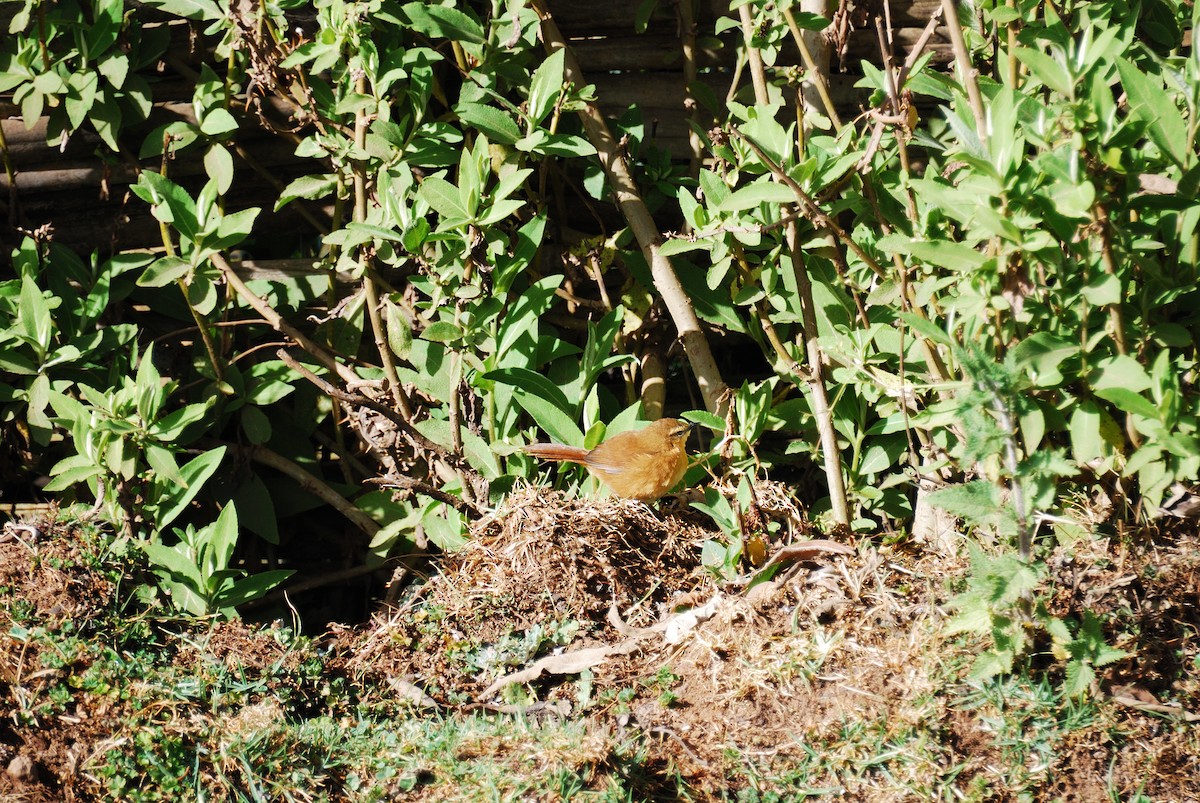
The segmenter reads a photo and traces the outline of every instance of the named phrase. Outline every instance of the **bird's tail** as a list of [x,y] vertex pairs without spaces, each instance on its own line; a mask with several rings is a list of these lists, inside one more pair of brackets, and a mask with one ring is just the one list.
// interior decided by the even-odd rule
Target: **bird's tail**
[[582,448],[550,443],[536,443],[524,447],[525,452],[537,458],[545,460],[585,463],[589,450]]

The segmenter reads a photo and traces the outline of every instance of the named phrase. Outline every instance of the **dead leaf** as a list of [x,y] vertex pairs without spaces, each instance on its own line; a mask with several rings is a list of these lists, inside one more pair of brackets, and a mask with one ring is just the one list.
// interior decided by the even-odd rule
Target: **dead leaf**
[[546,673],[555,675],[576,674],[603,663],[610,656],[627,654],[637,649],[637,641],[630,639],[611,646],[586,648],[544,657],[524,669],[499,678],[477,696],[477,700],[486,700],[502,688],[510,684],[531,682]]

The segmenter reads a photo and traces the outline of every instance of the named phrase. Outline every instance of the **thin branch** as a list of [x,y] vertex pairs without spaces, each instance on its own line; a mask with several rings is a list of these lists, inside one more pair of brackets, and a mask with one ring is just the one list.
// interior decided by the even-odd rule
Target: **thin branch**
[[881,279],[886,279],[886,273],[876,260],[856,243],[840,225],[823,211],[811,196],[778,165],[755,143],[735,127],[730,127],[731,132],[749,146],[775,176],[791,190],[798,200],[800,211],[819,229],[823,229],[833,233],[836,238],[841,241],[865,264]]
[[784,6],[783,14],[793,38],[798,47],[807,72],[806,77],[810,78],[825,108],[826,114],[833,126],[835,132],[840,132],[842,124],[830,95],[825,71],[818,65],[805,40],[803,33],[799,28],[790,7]]
[[812,409],[820,441],[833,516],[838,523],[849,524],[849,512],[838,444],[824,381],[823,358],[817,339],[817,323],[811,283],[804,265],[801,250],[798,226],[793,222],[787,228],[786,237],[800,298],[809,376],[807,384],[812,396]]
[[453,507],[463,514],[472,515],[480,512],[463,498],[457,497],[429,484],[413,478],[398,474],[390,474],[389,476],[365,479],[364,483],[412,491],[430,497]]
[[275,329],[290,338],[325,367],[349,383],[361,381],[359,377],[351,369],[335,360],[325,348],[313,341],[291,325],[269,304],[252,291],[238,275],[221,253],[214,253],[209,258],[224,275],[225,279],[238,295]]
[[451,451],[424,436],[411,425],[407,419],[386,405],[362,395],[342,390],[326,380],[313,373],[283,349],[277,352],[278,357],[293,370],[320,389],[323,393],[344,403],[368,408],[385,417],[399,429],[415,446],[451,460],[453,455]]
[[743,3],[738,10],[748,66],[749,66],[756,100],[757,103],[766,105],[769,101],[769,97],[765,73],[765,68],[760,52],[752,45],[753,31],[753,19],[751,15],[751,7],[749,3]]
[[981,93],[977,82],[978,72],[973,65],[964,38],[955,0],[941,0],[941,6],[946,17],[946,23],[961,78],[967,93],[968,100],[973,113],[980,142],[986,147],[988,139],[985,112]]
[[[587,137],[596,150],[598,158],[606,173],[614,196],[650,267],[656,289],[661,295],[675,325],[708,410],[716,413],[726,387],[692,304],[669,258],[660,252],[661,234],[642,198],[625,158],[598,107],[588,102],[578,111]],[[530,0],[541,21],[541,34],[547,52],[565,51],[565,80],[579,86],[587,85],[583,72],[543,0]]]
[[381,527],[377,522],[324,482],[291,460],[261,445],[246,445],[216,440],[211,440],[212,445],[223,445],[254,461],[275,469],[296,481],[302,489],[317,497],[340,513],[352,524],[369,538],[373,538]]
[[696,129],[697,125],[699,105],[694,95],[693,90],[698,74],[696,53],[697,31],[695,16],[695,0],[677,0],[676,5],[680,31],[684,84],[684,106],[690,123],[688,139],[690,156],[689,161],[689,175],[694,178],[698,175],[703,156],[703,142]]

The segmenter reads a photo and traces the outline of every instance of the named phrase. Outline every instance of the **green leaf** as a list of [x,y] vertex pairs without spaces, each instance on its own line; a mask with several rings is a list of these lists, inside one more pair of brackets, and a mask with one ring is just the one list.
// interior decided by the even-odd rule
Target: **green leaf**
[[326,197],[334,192],[337,186],[336,176],[329,174],[305,175],[293,180],[282,190],[280,196],[275,205],[274,210],[277,211],[293,200],[300,198],[307,199],[317,199]]
[[230,500],[230,504],[237,506],[240,525],[272,544],[279,544],[277,516],[273,499],[267,485],[257,474],[251,473]]
[[934,343],[939,343],[945,345],[953,345],[954,342],[950,335],[925,317],[909,312],[902,312],[897,315],[912,329],[922,336]]
[[56,463],[50,470],[51,481],[44,486],[43,490],[50,492],[62,491],[104,473],[103,468],[95,464],[91,459],[84,455],[72,455]]
[[136,397],[136,408],[139,416],[144,423],[154,421],[166,400],[169,389],[163,384],[161,375],[154,364],[152,345],[141,355],[135,379]]
[[153,205],[155,217],[161,221],[174,225],[183,237],[193,241],[198,233],[199,226],[195,202],[182,188],[156,172],[145,170],[139,174],[138,183],[129,187],[139,198]]
[[571,416],[575,406],[570,402],[557,384],[537,372],[522,367],[510,367],[489,372],[484,375],[485,379],[510,385],[525,392],[539,397],[551,404],[565,415]]
[[1149,389],[1152,384],[1151,379],[1145,368],[1133,357],[1126,355],[1118,355],[1097,361],[1096,366],[1087,376],[1087,381],[1095,392],[1115,387],[1122,387],[1137,393]]
[[200,568],[182,552],[155,542],[145,542],[140,545],[146,553],[152,564],[163,569],[176,578],[187,583],[190,587],[197,590],[203,588],[203,581],[200,575]]
[[929,503],[963,519],[976,523],[988,522],[1002,508],[998,489],[991,482],[981,479],[958,485],[952,486],[935,491],[929,495]]
[[1127,93],[1131,112],[1147,124],[1150,137],[1159,148],[1181,166],[1186,166],[1195,161],[1188,148],[1187,124],[1175,101],[1175,92],[1165,91],[1161,80],[1153,80],[1151,76],[1124,58],[1118,58],[1116,62],[1122,85]]
[[473,44],[482,44],[485,40],[483,27],[474,18],[455,8],[425,4],[420,2],[410,2],[401,7],[414,29],[428,36],[436,38],[442,37]]
[[136,281],[139,287],[161,287],[175,282],[188,276],[192,269],[191,263],[187,260],[177,256],[164,256],[154,262],[146,268]]
[[161,442],[174,443],[181,440],[184,430],[192,424],[202,419],[210,407],[211,401],[207,402],[190,404],[168,414],[155,422],[149,427],[149,431],[152,436]]
[[808,12],[793,12],[793,18],[797,26],[802,29],[817,32],[825,30],[832,22],[822,15]]
[[238,131],[238,122],[229,111],[220,107],[207,110],[204,114],[200,124],[200,131],[207,136],[214,138],[221,138]]
[[1012,671],[1015,655],[1010,651],[986,650],[979,655],[973,664],[968,676],[973,681],[980,682],[1002,674],[1008,673]]
[[885,252],[894,252],[913,256],[931,265],[959,272],[970,272],[978,270],[987,259],[985,255],[964,244],[950,241],[932,241],[914,240],[907,236],[899,233],[893,233],[880,238],[877,246]]
[[786,204],[796,202],[796,197],[792,190],[784,184],[773,182],[769,178],[765,178],[735,191],[714,208],[720,211],[731,212],[757,208],[761,204]]
[[227,249],[239,243],[250,235],[255,221],[261,209],[256,206],[221,216],[217,227],[215,239],[205,243],[208,247],[220,250]]
[[468,221],[471,216],[463,202],[458,187],[439,177],[433,176],[423,180],[418,191],[418,197],[423,200],[441,216],[452,221]]
[[52,322],[49,306],[41,290],[30,276],[26,275],[21,280],[20,306],[18,316],[22,329],[31,342],[36,344],[39,359],[44,357],[51,344]]
[[241,409],[240,414],[242,428],[251,444],[263,444],[270,440],[272,432],[271,422],[259,407],[252,405],[246,405]]
[[234,175],[234,163],[229,150],[223,145],[215,143],[206,151],[203,162],[206,173],[217,182],[218,194],[225,195],[231,187]]
[[[501,324],[496,350],[499,365],[512,364],[505,360],[510,354],[522,358],[522,364],[526,364],[534,358],[537,345],[537,322],[551,307],[557,290],[564,279],[563,275],[553,274],[536,281],[511,305]],[[540,239],[544,218],[537,233]]]
[[146,444],[145,451],[147,461],[156,473],[155,482],[159,481],[180,484],[184,482],[173,453],[169,450],[157,444]]
[[1070,420],[1070,435],[1074,460],[1081,465],[1085,465],[1094,460],[1100,459],[1104,453],[1104,446],[1100,431],[1101,413],[1098,405],[1089,398],[1077,402]]
[[1027,337],[1010,350],[1009,358],[1016,367],[1027,374],[1035,386],[1047,388],[1056,387],[1064,382],[1064,376],[1061,370],[1062,363],[1080,354],[1081,348],[1078,342],[1066,339],[1048,332],[1037,332]]
[[421,338],[432,342],[451,343],[461,340],[464,334],[462,327],[447,321],[438,321],[432,323],[421,332]]
[[159,529],[164,528],[180,514],[195,497],[204,484],[216,471],[225,455],[226,447],[221,446],[197,456],[181,468],[181,473],[184,480],[182,484],[163,488],[157,505],[158,509],[155,523]]
[[464,536],[464,528],[461,515],[453,509],[441,502],[433,502],[425,510],[421,520],[425,533],[429,540],[443,550],[449,552],[459,549],[466,544],[467,540]]
[[682,418],[717,432],[723,433],[725,429],[725,421],[722,417],[704,410],[691,410],[682,414]]
[[203,532],[208,536],[207,543],[210,549],[211,561],[211,568],[213,572],[227,569],[231,559],[238,540],[239,528],[236,506],[228,503],[221,511],[216,521],[204,528]]
[[495,107],[477,103],[463,102],[456,107],[456,111],[462,121],[484,133],[491,141],[510,145],[515,143],[521,138],[522,133],[510,115]]
[[1117,304],[1121,301],[1122,293],[1121,281],[1114,275],[1110,274],[1105,274],[1089,282],[1081,288],[1081,295],[1091,304],[1095,306],[1104,306]]
[[564,70],[565,48],[561,48],[545,59],[534,72],[531,78],[527,107],[530,120],[535,126],[541,123],[553,110],[562,89]]
[[712,208],[720,208],[731,195],[731,191],[723,178],[711,170],[701,169],[699,177],[700,187],[707,205]]
[[660,254],[664,256],[671,256],[697,250],[704,250],[711,249],[713,242],[699,239],[695,240],[684,237],[676,237],[665,241],[659,248]]
[[413,338],[411,324],[399,307],[389,299],[385,299],[384,306],[387,341],[390,349],[395,356],[403,360],[407,360],[411,350]]
[[213,0],[145,0],[145,4],[171,14],[189,19],[205,21],[224,19],[225,14],[219,5]]
[[1156,421],[1160,419],[1160,413],[1157,407],[1149,400],[1128,388],[1119,386],[1094,390],[1096,396],[1112,403],[1119,409],[1124,412],[1144,417]]
[[1023,47],[1015,47],[1012,54],[1027,67],[1034,76],[1053,91],[1067,98],[1072,96],[1072,83],[1071,78],[1066,68],[1049,55],[1039,50]]
[[260,598],[294,574],[296,570],[271,570],[237,580],[229,589],[222,592],[213,602],[221,608],[233,608]]

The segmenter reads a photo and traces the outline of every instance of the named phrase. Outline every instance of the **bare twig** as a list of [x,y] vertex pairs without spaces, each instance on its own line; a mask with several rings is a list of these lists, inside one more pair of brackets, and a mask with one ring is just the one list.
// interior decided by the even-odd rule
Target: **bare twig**
[[[579,113],[586,135],[597,151],[598,158],[607,174],[613,194],[650,267],[655,285],[661,295],[675,325],[708,410],[716,412],[726,387],[692,304],[669,258],[660,251],[661,234],[642,198],[628,165],[601,112],[593,103],[582,105]],[[565,49],[565,80],[579,86],[587,85],[582,70],[543,0],[531,0],[531,6],[541,18],[542,39],[548,52]]]
[[313,373],[289,354],[286,350],[280,349],[276,354],[282,361],[326,394],[345,403],[368,408],[382,415],[397,427],[415,446],[443,457],[449,458],[453,455],[448,449],[427,438],[418,431],[401,415],[386,405],[362,395],[342,390],[326,380]]
[[677,7],[683,62],[684,94],[684,105],[691,123],[688,140],[690,156],[689,163],[689,175],[694,178],[698,175],[703,155],[703,145],[702,140],[696,129],[698,117],[698,103],[692,91],[698,76],[696,52],[696,41],[695,0],[677,0]]
[[808,46],[803,33],[798,27],[791,9],[785,5],[783,9],[783,14],[793,38],[798,47],[807,72],[805,76],[811,80],[825,108],[825,112],[837,133],[841,130],[842,124],[830,95],[826,75],[827,70],[817,63],[815,58]]
[[395,473],[384,477],[370,478],[364,481],[365,483],[411,491],[427,496],[451,506],[463,513],[469,515],[480,512],[464,499],[453,495],[422,481]]
[[850,519],[836,431],[834,427],[824,380],[823,357],[817,341],[817,323],[811,283],[803,262],[798,227],[793,221],[787,228],[786,239],[800,296],[805,345],[808,363],[809,378],[806,383],[812,395],[812,409],[821,445],[833,516],[838,523],[848,524]]
[[760,52],[752,45],[753,29],[753,19],[751,15],[751,3],[742,3],[738,10],[745,48],[747,63],[750,68],[752,82],[757,103],[764,104],[769,103],[769,98],[765,73],[765,68]]
[[347,382],[356,382],[360,379],[350,368],[338,362],[325,348],[313,341],[287,322],[273,307],[252,291],[238,275],[221,253],[213,253],[210,258],[239,296],[276,330],[287,336],[324,366]]
[[843,243],[881,279],[886,279],[885,271],[874,258],[859,246],[839,224],[825,213],[810,195],[778,165],[755,143],[736,128],[731,127],[730,131],[749,146],[778,179],[782,183],[789,187],[797,199],[800,212],[819,229],[827,230]]
[[223,445],[254,461],[275,469],[295,480],[301,488],[317,497],[340,513],[352,524],[369,538],[373,537],[381,527],[377,522],[324,482],[294,462],[261,445],[245,445],[215,440],[211,440],[212,445]]
[[977,80],[978,72],[973,65],[964,38],[955,0],[941,0],[941,5],[946,18],[946,25],[952,44],[960,76],[967,93],[968,100],[973,113],[980,142],[986,146],[988,139],[985,114],[982,97]]

